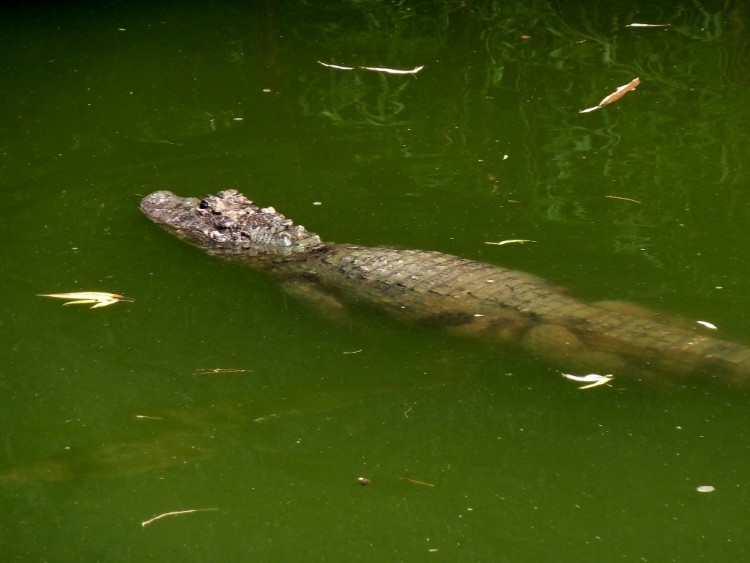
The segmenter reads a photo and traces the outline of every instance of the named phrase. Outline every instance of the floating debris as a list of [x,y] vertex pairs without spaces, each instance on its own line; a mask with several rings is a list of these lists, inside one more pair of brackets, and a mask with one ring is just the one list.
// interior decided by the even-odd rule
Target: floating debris
[[389,74],[402,75],[411,74],[413,75],[421,71],[424,67],[424,65],[418,66],[412,69],[398,69],[383,67],[358,66],[356,67],[332,64],[323,62],[318,60],[318,64],[328,68],[339,70],[365,70]]
[[641,201],[630,198],[619,196],[610,195],[606,195],[605,198],[615,199],[632,202],[635,203],[642,204],[642,202]]
[[624,26],[626,28],[661,28],[670,27],[672,24],[656,24],[636,23],[632,23]]
[[371,480],[365,477],[358,477],[357,479],[358,483],[364,486],[371,484]]
[[205,511],[217,511],[219,508],[202,508],[200,509],[193,509],[167,512],[163,513],[144,521],[141,524],[143,528],[153,522],[163,518],[168,517],[186,514]]
[[715,487],[710,485],[701,485],[696,488],[697,491],[703,493],[708,493],[713,492],[715,491]]
[[591,383],[578,388],[581,389],[586,389],[607,384],[615,377],[611,374],[604,375],[596,374],[590,374],[583,376],[579,376],[571,374],[562,373],[562,376],[568,379],[575,381],[589,383]]
[[714,330],[718,329],[719,328],[715,325],[711,323],[706,321],[699,320],[695,322],[707,328]]
[[319,64],[325,67],[340,70],[353,70],[357,67],[351,67],[333,64],[327,63],[325,63],[321,61],[317,61]]
[[629,92],[635,90],[640,84],[640,79],[637,77],[627,84],[617,87],[616,91],[610,94],[603,99],[595,106],[578,111],[580,113],[588,113],[602,108],[618,100]]
[[538,241],[527,239],[510,239],[497,242],[485,242],[485,244],[490,245],[495,245],[500,246],[508,244],[523,244],[531,242],[536,242]]
[[415,484],[416,484],[429,487],[434,487],[434,484],[429,483],[409,478],[403,477],[399,477],[399,479]]
[[379,72],[390,74],[402,75],[407,74],[415,74],[421,71],[424,67],[424,65],[416,67],[412,69],[404,70],[387,68],[383,67],[358,67],[364,70]]
[[117,294],[101,292],[73,292],[69,293],[43,294],[37,294],[41,296],[65,299],[74,299],[62,305],[83,304],[88,304],[93,303],[92,308],[98,308],[108,306],[121,301],[133,302],[133,299]]
[[246,372],[253,371],[248,369],[234,368],[198,368],[194,371],[194,375],[220,374],[231,373],[242,373]]

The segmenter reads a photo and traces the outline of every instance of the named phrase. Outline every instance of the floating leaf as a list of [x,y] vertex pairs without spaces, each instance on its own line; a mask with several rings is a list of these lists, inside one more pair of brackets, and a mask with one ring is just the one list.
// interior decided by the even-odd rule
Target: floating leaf
[[618,100],[627,93],[636,89],[640,84],[640,79],[637,77],[627,84],[618,87],[615,91],[604,98],[595,106],[579,111],[579,113],[586,113],[594,111],[612,103]]
[[377,67],[361,66],[355,67],[325,63],[321,61],[315,61],[319,64],[325,67],[340,70],[346,70],[346,71],[358,69],[389,74],[402,75],[411,74],[413,75],[421,71],[424,67],[424,65],[418,66],[412,69],[397,69],[385,67]]
[[624,26],[627,28],[659,28],[670,27],[670,24],[656,24],[636,23],[632,23]]
[[406,70],[395,69],[382,67],[358,67],[364,70],[379,72],[390,74],[396,74],[400,75],[405,74],[416,74],[424,68],[424,65],[418,66],[412,69]]
[[500,246],[508,244],[522,244],[530,242],[537,242],[529,239],[510,239],[497,242],[485,242],[485,244],[490,245],[496,245]]
[[591,384],[583,386],[578,389],[586,389],[602,385],[607,384],[615,377],[611,374],[604,375],[596,374],[590,374],[582,376],[571,374],[562,373],[562,376],[568,379],[575,381],[589,383]]
[[65,299],[74,299],[62,305],[81,304],[93,304],[91,308],[98,308],[107,306],[122,301],[127,301],[132,302],[133,300],[122,295],[102,292],[73,292],[69,293],[49,294],[37,294],[42,296]]

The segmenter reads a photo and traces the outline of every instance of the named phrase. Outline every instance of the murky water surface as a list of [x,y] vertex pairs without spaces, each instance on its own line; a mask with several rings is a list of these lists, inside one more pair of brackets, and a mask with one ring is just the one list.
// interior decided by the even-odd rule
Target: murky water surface
[[[667,10],[651,2],[554,3],[460,2],[270,2],[37,5],[4,9],[0,19],[2,247],[2,300],[0,492],[3,510],[0,552],[4,561],[128,560],[601,561],[739,560],[748,557],[748,393],[678,380],[665,387],[615,379],[612,385],[582,391],[541,360],[448,338],[362,311],[347,323],[329,319],[289,297],[262,274],[212,260],[163,233],[138,213],[139,198],[159,188],[196,196],[234,186],[261,204],[273,206],[330,240],[438,250],[536,273],[591,299],[625,300],[715,324],[723,337],[750,343],[748,153],[750,12],[744,2],[676,2]],[[135,300],[95,310],[36,295],[87,290],[122,293]],[[642,85],[601,110],[579,113],[638,76]],[[486,245],[507,239],[532,239],[527,245]],[[627,27],[635,22],[669,27]]]

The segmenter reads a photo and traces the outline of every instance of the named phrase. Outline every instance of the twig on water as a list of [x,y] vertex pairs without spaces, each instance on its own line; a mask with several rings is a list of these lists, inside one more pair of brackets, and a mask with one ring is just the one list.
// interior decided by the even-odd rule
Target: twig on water
[[167,517],[181,515],[191,513],[206,511],[217,511],[219,508],[202,508],[198,509],[191,509],[187,510],[166,512],[158,515],[146,520],[141,523],[142,527],[144,527],[160,519]]
[[220,374],[233,373],[242,373],[246,372],[253,371],[248,369],[234,368],[198,368],[194,371],[194,375]]
[[399,479],[423,486],[434,487],[434,484],[429,483],[412,479],[411,478],[403,477],[399,477]]
[[615,91],[604,98],[595,106],[578,111],[580,113],[588,113],[602,108],[618,100],[628,93],[635,90],[640,84],[640,79],[637,77],[627,84],[617,87]]
[[609,195],[605,195],[606,198],[615,199],[641,204],[643,202],[634,199],[620,196]]

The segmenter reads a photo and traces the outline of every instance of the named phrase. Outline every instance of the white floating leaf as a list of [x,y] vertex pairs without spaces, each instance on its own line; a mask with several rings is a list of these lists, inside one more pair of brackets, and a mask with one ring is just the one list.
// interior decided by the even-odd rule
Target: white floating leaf
[[657,24],[637,23],[632,23],[624,26],[627,28],[659,28],[670,27],[670,24]]
[[590,374],[582,376],[571,374],[562,373],[564,378],[580,382],[589,383],[591,384],[583,386],[578,389],[586,389],[602,385],[607,384],[614,378],[612,374],[601,375],[599,374]]
[[524,244],[530,242],[537,242],[529,239],[510,239],[497,242],[485,242],[485,244],[490,245],[495,245],[500,246],[508,244]]

